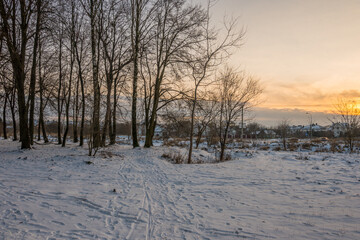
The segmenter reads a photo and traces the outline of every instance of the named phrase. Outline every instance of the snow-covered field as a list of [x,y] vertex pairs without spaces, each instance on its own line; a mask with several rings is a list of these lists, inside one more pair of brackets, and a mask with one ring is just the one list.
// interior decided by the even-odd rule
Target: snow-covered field
[[187,165],[177,165],[166,162],[161,156],[164,152],[175,150],[164,147],[157,147],[150,149],[133,149],[129,146],[114,146],[99,152],[96,158],[86,157],[87,150],[73,145],[63,148],[57,145],[36,145],[34,150],[19,150],[19,144],[10,141],[0,140],[0,239],[360,239],[360,156],[344,154],[284,152],[233,152],[233,161],[217,164]]

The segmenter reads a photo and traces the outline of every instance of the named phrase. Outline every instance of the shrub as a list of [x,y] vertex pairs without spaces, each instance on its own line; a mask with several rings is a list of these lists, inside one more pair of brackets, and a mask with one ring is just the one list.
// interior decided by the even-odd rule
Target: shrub
[[303,143],[301,147],[303,149],[307,150],[311,150],[311,144],[309,143]]
[[165,153],[160,157],[167,159],[176,164],[181,164],[185,162],[186,158],[182,154],[178,152],[173,152],[175,153]]
[[296,156],[295,159],[300,160],[309,160],[309,156],[302,154],[300,154]]
[[288,141],[291,143],[298,143],[299,139],[297,138],[290,138]]
[[337,152],[341,152],[342,150],[342,149],[337,140],[336,139],[332,139],[330,142],[330,151],[334,153]]
[[174,139],[172,138],[170,139],[169,139],[165,142],[164,143],[165,146],[173,146],[184,147],[184,144],[183,139],[179,138]]
[[276,147],[272,150],[276,151],[280,151],[281,149],[281,147],[279,146]]
[[230,161],[232,158],[230,153],[227,153],[225,156],[224,161]]
[[270,149],[270,147],[268,146],[262,146],[258,149],[262,150],[266,150],[265,151]]
[[289,151],[295,151],[299,148],[298,147],[296,144],[292,143],[291,144],[290,143],[288,147]]

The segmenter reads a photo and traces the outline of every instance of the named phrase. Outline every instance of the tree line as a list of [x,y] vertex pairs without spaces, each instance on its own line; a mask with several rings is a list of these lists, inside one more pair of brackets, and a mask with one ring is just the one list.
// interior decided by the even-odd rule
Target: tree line
[[[191,163],[194,128],[199,121],[207,121],[202,103],[206,102],[217,106],[216,114],[208,118],[218,118],[222,156],[226,145],[226,138],[229,125],[243,115],[244,111],[252,106],[262,91],[259,80],[226,66],[228,59],[243,43],[244,31],[238,28],[237,19],[225,19],[223,27],[218,29],[212,24],[210,12],[216,1],[211,0],[204,6],[184,0],[46,0],[0,0],[0,77],[3,120],[6,129],[7,110],[10,109],[14,130],[14,140],[18,139],[16,126],[18,120],[21,148],[30,148],[34,141],[36,121],[39,140],[41,134],[44,141],[48,142],[45,120],[55,110],[57,119],[57,143],[65,146],[71,128],[73,140],[83,146],[86,139],[89,146],[89,155],[94,155],[99,148],[116,142],[117,122],[126,119],[131,120],[132,146],[139,147],[138,123],[143,122],[145,126],[145,147],[152,147],[155,129],[159,121],[159,112],[179,101],[186,101],[191,125],[188,163]],[[90,133],[86,137],[84,131],[86,123],[90,124]]]

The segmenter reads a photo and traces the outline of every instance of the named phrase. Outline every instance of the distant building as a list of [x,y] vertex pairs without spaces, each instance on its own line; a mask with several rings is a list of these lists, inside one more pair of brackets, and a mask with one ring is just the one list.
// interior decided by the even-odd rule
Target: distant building
[[257,138],[264,139],[271,139],[276,137],[276,132],[270,129],[271,130],[267,129],[261,129],[263,130],[256,131],[256,134]]
[[333,131],[333,136],[335,137],[339,137],[344,135],[346,131],[346,128],[347,124],[345,123],[341,123],[337,122],[339,123],[333,123],[330,127],[329,129],[332,133]]

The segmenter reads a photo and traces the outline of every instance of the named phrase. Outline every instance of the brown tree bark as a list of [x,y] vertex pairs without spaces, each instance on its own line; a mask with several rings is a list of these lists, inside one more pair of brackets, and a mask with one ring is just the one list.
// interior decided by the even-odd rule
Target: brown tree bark
[[3,135],[4,139],[5,139],[9,138],[7,136],[7,130],[6,115],[7,106],[8,98],[8,94],[5,88],[4,106],[3,104]]
[[98,52],[98,37],[96,33],[96,20],[98,12],[98,8],[99,2],[96,0],[90,0],[90,13],[89,18],[90,16],[91,32],[91,46],[92,60],[93,94],[94,98],[93,105],[92,129],[92,138],[93,148],[96,149],[100,146],[100,86],[98,76],[99,68],[98,63],[99,59]]
[[29,133],[31,144],[33,144],[34,126],[34,120],[35,98],[36,77],[37,53],[37,52],[40,33],[41,17],[41,12],[42,0],[36,0],[36,12],[37,10],[36,26],[34,39],[33,52],[32,65],[30,79],[30,85],[29,96],[30,100],[29,121]]
[[[4,0],[0,0],[0,13],[2,20],[2,33],[5,37],[8,48],[16,85],[18,98],[18,104],[20,127],[20,133],[21,149],[27,149],[31,148],[28,124],[28,116],[25,97],[25,89],[24,85],[25,81],[25,61],[27,44],[29,36],[27,22],[31,15],[31,8],[27,4],[32,4],[23,0],[19,1],[19,4],[14,0],[9,4],[12,6],[12,13],[8,8],[9,6],[4,3]],[[18,22],[16,10],[17,4],[19,6],[20,16],[20,21]],[[8,21],[11,17],[13,25],[11,30]],[[19,28],[20,32],[18,35],[16,29],[16,24],[20,24]],[[20,47],[17,46],[17,40],[20,44]]]
[[41,136],[41,131],[42,133],[45,144],[49,142],[46,132],[46,130],[44,120],[44,107],[43,94],[44,90],[43,81],[43,77],[41,73],[41,63],[42,65],[41,58],[42,57],[41,50],[41,40],[39,43],[39,52],[38,65],[39,85],[39,93],[40,99],[39,114],[38,139],[40,142]]
[[15,110],[16,104],[16,90],[14,86],[11,93],[10,102],[10,106],[12,118],[13,130],[13,141],[17,141],[18,140],[17,133],[17,127],[16,114]]
[[139,55],[140,39],[140,32],[141,10],[141,6],[142,0],[131,0],[132,6],[132,31],[131,38],[132,36],[133,58],[133,72],[132,95],[132,112],[131,116],[132,126],[132,139],[134,148],[139,147],[137,132],[137,103],[138,95],[137,88],[138,84],[139,64],[138,60]]

